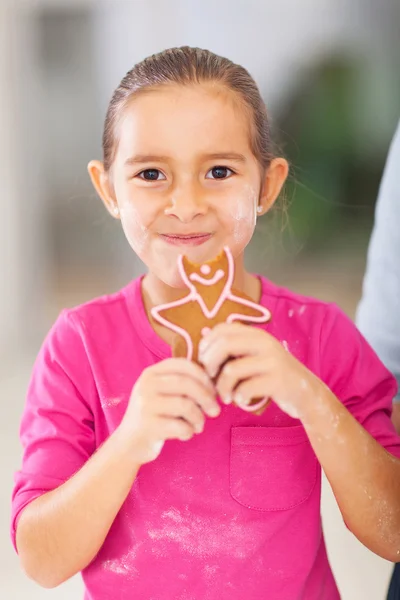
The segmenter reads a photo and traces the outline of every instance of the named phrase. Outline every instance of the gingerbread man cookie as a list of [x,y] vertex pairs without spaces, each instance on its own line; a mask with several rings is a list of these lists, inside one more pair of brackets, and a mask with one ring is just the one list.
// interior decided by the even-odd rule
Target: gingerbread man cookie
[[[243,293],[232,289],[232,285],[234,278],[234,261],[229,248],[225,247],[222,253],[215,259],[201,265],[194,264],[186,257],[181,255],[178,260],[178,268],[183,281],[189,289],[189,294],[176,301],[154,307],[151,311],[151,315],[154,320],[178,334],[172,352],[174,357],[185,357],[198,363],[198,346],[203,336],[216,325],[223,322],[264,323],[270,320],[271,314],[266,308],[254,302]],[[240,408],[260,415],[268,402],[267,398],[254,399],[249,406]]]

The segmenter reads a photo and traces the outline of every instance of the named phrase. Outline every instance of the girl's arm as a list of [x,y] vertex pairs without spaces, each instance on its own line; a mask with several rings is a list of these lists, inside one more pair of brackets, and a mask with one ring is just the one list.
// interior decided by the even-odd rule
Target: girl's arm
[[135,384],[121,424],[102,446],[74,475],[56,489],[29,503],[22,513],[18,523],[16,542],[22,565],[28,576],[44,587],[55,587],[83,569],[92,561],[100,549],[116,516],[132,487],[140,466],[156,459],[162,450],[164,441],[174,439],[186,441],[204,429],[205,415],[216,418],[220,411],[211,382],[200,367],[185,359],[172,358],[164,360],[144,370]]
[[114,433],[77,473],[55,490],[46,493],[29,504],[22,512],[18,522],[16,542],[23,569],[29,577],[45,588],[52,588],[57,586],[79,572],[91,562],[101,547],[116,516],[127,496],[135,479],[140,466],[133,460],[134,450],[124,434],[118,428]]
[[339,310],[333,306],[328,308],[324,330],[321,334],[320,348],[322,381],[270,334],[260,329],[238,324],[219,324],[202,339],[199,357],[211,377],[218,373],[217,389],[223,401],[228,404],[233,401],[246,406],[254,397],[270,396],[281,410],[302,423],[306,430],[316,455],[330,482],[347,525],[360,541],[374,552],[391,561],[398,561],[400,556],[400,458],[400,441],[389,418],[391,403],[395,390],[394,380],[353,325]]
[[400,558],[400,461],[387,452],[358,422],[335,396],[327,388],[321,393],[315,392],[315,402],[310,402],[311,394],[302,407],[302,421],[318,459],[330,483],[344,519],[348,527],[365,546],[382,557],[393,562],[398,562]]

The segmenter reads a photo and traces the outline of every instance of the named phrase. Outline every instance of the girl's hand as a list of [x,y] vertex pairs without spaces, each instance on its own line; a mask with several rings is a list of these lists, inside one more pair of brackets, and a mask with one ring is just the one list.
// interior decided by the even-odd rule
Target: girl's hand
[[174,439],[186,441],[192,438],[195,433],[202,433],[206,419],[204,413],[211,417],[219,416],[220,408],[216,399],[215,389],[205,371],[193,362],[179,358],[171,358],[155,364],[144,371],[134,386],[127,409],[119,428],[124,438],[132,447],[135,457],[141,465],[154,460],[160,453],[165,440]]
[[202,340],[199,350],[199,359],[212,380],[219,373],[216,383],[217,391],[225,405],[233,401],[239,405],[248,406],[252,398],[269,397],[285,412],[291,417],[301,419],[303,407],[311,395],[318,395],[325,385],[277,341],[273,336],[261,329],[237,323],[223,323],[215,327]]

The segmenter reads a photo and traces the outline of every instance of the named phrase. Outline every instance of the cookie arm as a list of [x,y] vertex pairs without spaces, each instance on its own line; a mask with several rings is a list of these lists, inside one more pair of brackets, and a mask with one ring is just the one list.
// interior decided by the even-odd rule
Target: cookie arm
[[[187,350],[187,359],[192,361],[193,353],[193,344],[190,336],[188,332],[176,323],[170,320],[171,316],[169,315],[168,319],[161,314],[161,313],[175,307],[168,305],[162,305],[164,306],[155,307],[151,310],[151,314],[154,320],[160,324],[173,331],[178,335],[184,339],[186,344]],[[179,315],[176,316],[179,318]]]
[[244,322],[262,323],[267,322],[271,319],[271,314],[269,310],[264,307],[253,302],[240,297],[239,296],[229,295],[228,299],[233,301],[244,306],[248,309],[252,309],[254,311],[253,314],[237,313],[233,313],[228,316],[227,322],[231,323],[237,320]]

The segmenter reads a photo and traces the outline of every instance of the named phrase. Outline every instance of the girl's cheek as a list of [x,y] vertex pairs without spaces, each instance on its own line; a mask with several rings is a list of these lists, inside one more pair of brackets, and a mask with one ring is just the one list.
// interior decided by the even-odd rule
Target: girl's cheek
[[233,233],[233,237],[236,244],[247,243],[253,234],[256,221],[255,222],[254,210],[252,206],[249,202],[242,202],[240,200],[234,208],[233,216],[234,220]]
[[139,255],[145,250],[149,236],[149,230],[146,224],[150,222],[149,217],[151,215],[142,214],[142,211],[138,211],[138,209],[128,202],[120,207],[121,224],[128,242],[134,251]]
[[257,216],[257,212],[258,196],[255,190],[247,185],[243,190],[228,202],[226,204],[226,217],[230,222],[230,228],[232,232],[234,243],[238,245],[247,244],[251,238],[255,228]]

